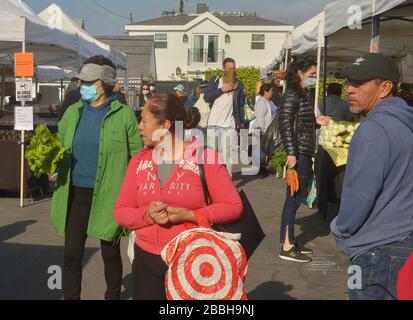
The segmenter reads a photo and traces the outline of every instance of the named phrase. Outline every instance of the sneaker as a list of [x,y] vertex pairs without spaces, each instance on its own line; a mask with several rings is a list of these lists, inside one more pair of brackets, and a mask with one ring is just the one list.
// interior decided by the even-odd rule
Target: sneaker
[[303,254],[313,254],[313,250],[305,247],[300,244],[301,243],[295,242],[294,246],[299,249],[298,250],[298,251]]
[[281,250],[279,254],[279,258],[285,260],[303,263],[308,263],[312,261],[312,259],[306,255],[300,252],[296,247],[292,247],[289,251],[284,251],[282,247]]

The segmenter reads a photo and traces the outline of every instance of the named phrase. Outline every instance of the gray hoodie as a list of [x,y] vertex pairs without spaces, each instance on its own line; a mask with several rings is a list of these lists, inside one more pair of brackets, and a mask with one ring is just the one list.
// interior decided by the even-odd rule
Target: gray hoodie
[[339,215],[331,224],[332,232],[336,239],[338,248],[347,255],[353,258],[375,247],[403,240],[413,232],[413,108],[407,105],[405,101],[399,98],[389,98],[378,105],[364,120],[358,129],[351,142],[348,162],[346,171]]

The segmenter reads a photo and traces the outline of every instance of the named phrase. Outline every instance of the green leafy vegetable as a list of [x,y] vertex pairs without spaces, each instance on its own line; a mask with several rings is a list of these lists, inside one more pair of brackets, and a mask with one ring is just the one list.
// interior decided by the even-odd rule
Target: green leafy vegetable
[[272,163],[275,168],[277,174],[281,176],[282,174],[283,176],[283,170],[288,158],[288,154],[285,152],[278,152],[274,154],[271,161],[272,161]]
[[48,175],[56,172],[58,163],[62,159],[65,150],[63,145],[58,139],[56,134],[51,133],[47,126],[43,124],[36,127],[34,136],[32,138],[28,146],[25,156],[26,159],[30,168],[36,177],[46,174]]

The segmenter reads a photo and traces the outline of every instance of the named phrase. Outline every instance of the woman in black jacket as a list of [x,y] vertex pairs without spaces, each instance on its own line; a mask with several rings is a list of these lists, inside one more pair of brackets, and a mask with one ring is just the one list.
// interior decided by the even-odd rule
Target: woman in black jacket
[[143,108],[146,103],[152,95],[150,91],[150,86],[147,82],[143,82],[141,86],[140,90],[137,96],[136,95],[135,105],[134,107],[135,113],[138,123],[141,121],[141,114],[143,110]]
[[310,262],[313,260],[305,254],[312,254],[312,250],[300,246],[295,242],[294,233],[294,224],[296,213],[303,199],[305,199],[308,193],[308,187],[312,174],[312,159],[315,155],[316,139],[316,125],[326,125],[332,118],[321,116],[315,119],[314,108],[314,102],[307,87],[313,87],[316,83],[317,62],[309,58],[297,58],[289,67],[286,74],[287,89],[282,99],[279,114],[279,125],[281,137],[286,151],[288,155],[287,168],[296,168],[299,178],[299,192],[293,196],[288,185],[282,216],[280,235],[281,246],[279,257],[285,260],[300,262]]

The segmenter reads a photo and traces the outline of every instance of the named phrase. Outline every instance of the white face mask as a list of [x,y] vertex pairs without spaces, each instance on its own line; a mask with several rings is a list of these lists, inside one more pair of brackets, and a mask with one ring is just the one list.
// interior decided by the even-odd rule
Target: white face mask
[[317,78],[315,77],[309,77],[308,79],[304,80],[304,85],[306,88],[310,87],[315,86],[317,82]]

